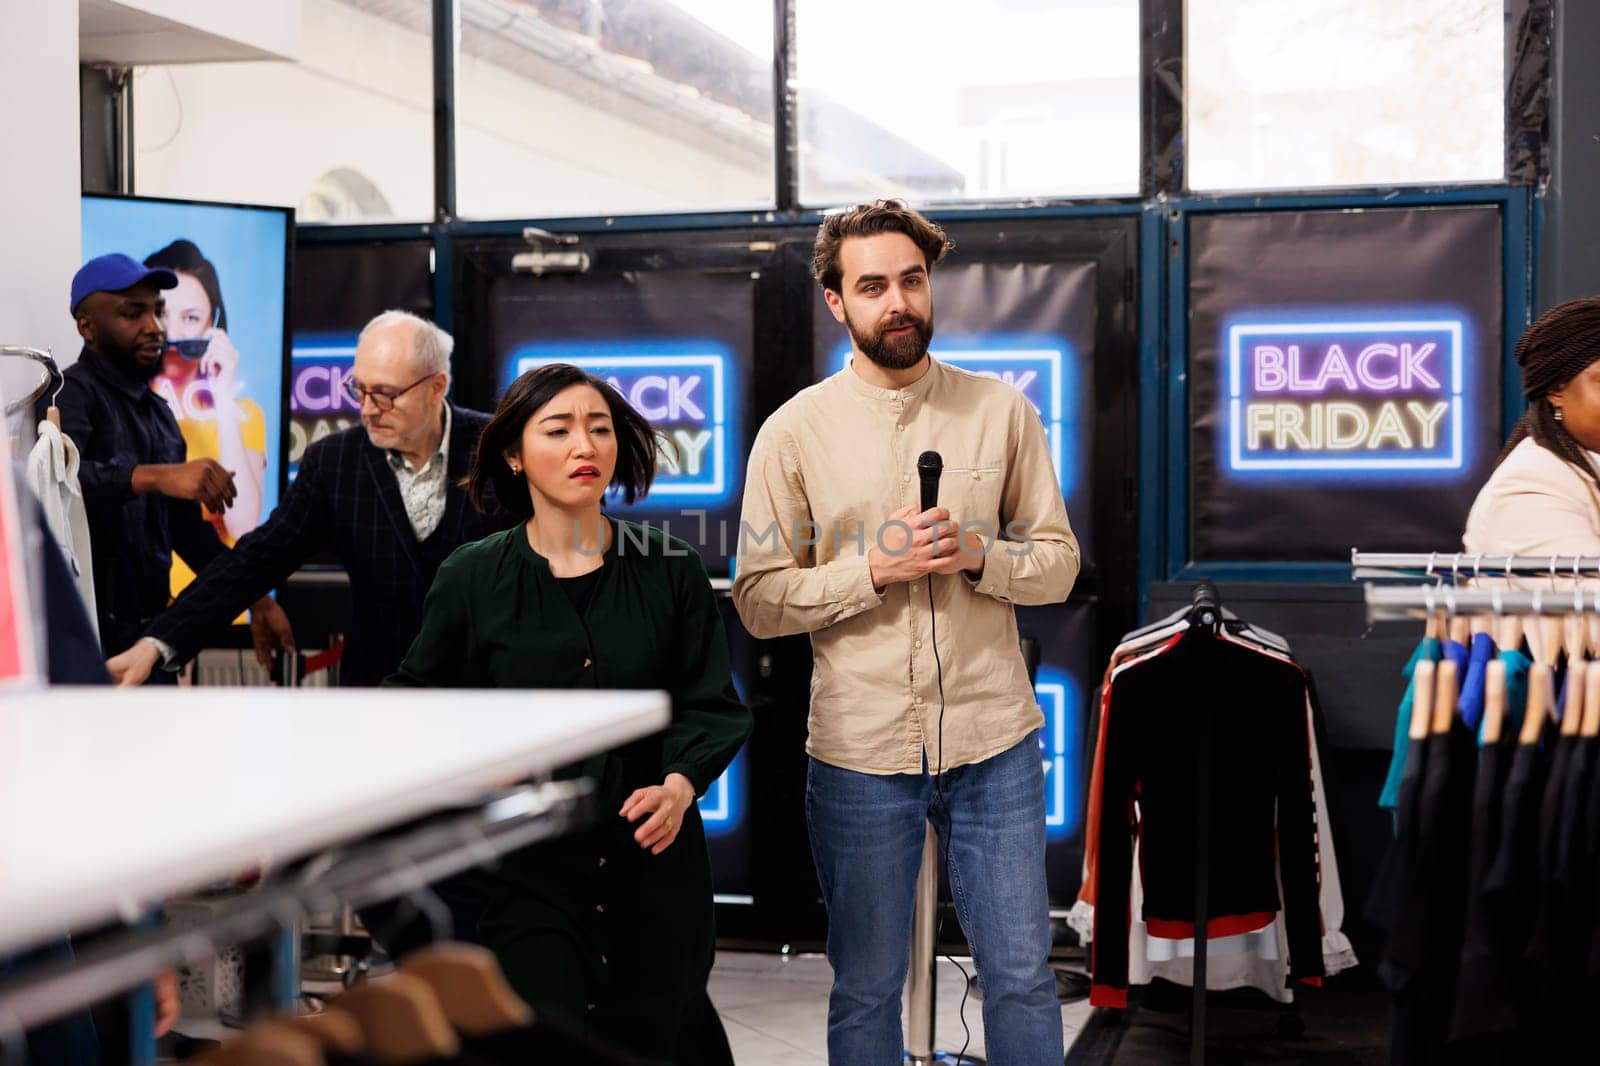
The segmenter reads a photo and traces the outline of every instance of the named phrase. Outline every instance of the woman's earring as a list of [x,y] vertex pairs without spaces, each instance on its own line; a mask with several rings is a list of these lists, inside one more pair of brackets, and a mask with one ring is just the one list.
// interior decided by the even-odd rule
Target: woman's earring
[[522,472],[520,465],[516,464],[511,464],[512,472],[516,475],[520,475]]
[[1555,421],[1562,422],[1564,419],[1563,411],[1561,407],[1552,405],[1553,407],[1553,417]]

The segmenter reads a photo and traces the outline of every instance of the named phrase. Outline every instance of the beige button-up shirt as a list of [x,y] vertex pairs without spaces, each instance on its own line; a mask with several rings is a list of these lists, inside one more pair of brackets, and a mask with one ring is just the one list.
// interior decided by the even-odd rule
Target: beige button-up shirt
[[[810,632],[815,656],[807,751],[822,762],[869,774],[917,773],[940,762],[940,663],[943,670],[942,760],[944,769],[982,761],[1013,746],[1044,722],[1025,669],[1013,607],[1064,601],[1081,565],[1041,420],[1023,395],[1007,383],[932,361],[927,375],[902,390],[870,386],[849,367],[787,401],[761,428],[750,456],[733,592],[744,625],[758,638]],[[941,453],[945,468],[938,499],[956,523],[981,522],[1001,538],[991,544],[980,577],[938,575],[874,590],[867,556],[889,514],[920,499],[916,457],[930,448]],[[934,613],[929,612],[928,580],[933,582]]]

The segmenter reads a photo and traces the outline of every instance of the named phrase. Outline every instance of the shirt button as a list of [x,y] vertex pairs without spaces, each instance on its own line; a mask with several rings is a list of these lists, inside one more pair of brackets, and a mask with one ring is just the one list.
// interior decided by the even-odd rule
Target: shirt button
[[917,695],[914,699],[914,703],[919,706],[923,704],[923,698]]
[[903,474],[902,479],[903,483],[909,483],[910,479],[910,474]]
[[586,1004],[587,1010],[592,1011],[596,1008],[596,1004],[592,1003]]
[[597,904],[595,909],[597,913],[604,913],[605,909],[604,904]]
[[598,866],[601,868],[605,867],[607,863],[607,858],[603,856],[598,859]]
[[897,424],[895,428],[897,432],[903,431],[904,427],[903,425]]
[[920,584],[913,582],[910,587],[912,591],[918,591],[920,588]]
[[607,957],[603,953],[600,957],[601,965],[608,965],[608,961]]
[[585,658],[583,665],[585,669],[589,668],[592,664],[592,660],[589,658]]
[[921,650],[922,646],[922,643],[919,639],[914,642],[914,648],[917,650]]

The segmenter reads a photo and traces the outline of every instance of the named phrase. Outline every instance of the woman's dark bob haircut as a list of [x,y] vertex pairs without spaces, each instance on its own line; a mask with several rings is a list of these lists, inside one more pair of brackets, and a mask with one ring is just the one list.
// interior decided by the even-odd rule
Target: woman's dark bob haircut
[[466,480],[469,498],[480,511],[501,510],[526,521],[535,510],[524,475],[512,473],[506,457],[520,452],[525,426],[531,418],[561,392],[575,385],[589,385],[599,392],[609,408],[617,443],[617,461],[611,485],[629,505],[647,494],[655,474],[660,446],[653,427],[607,382],[572,364],[556,363],[525,372],[510,385],[480,437],[471,471]]
[[180,238],[146,257],[143,265],[154,268],[163,268],[192,275],[199,281],[211,305],[214,322],[208,324],[227,331],[227,316],[221,292],[219,278],[215,267],[192,241]]

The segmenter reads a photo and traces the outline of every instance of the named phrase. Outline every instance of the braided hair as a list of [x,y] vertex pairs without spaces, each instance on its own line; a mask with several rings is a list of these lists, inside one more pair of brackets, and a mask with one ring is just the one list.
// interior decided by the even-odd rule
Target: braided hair
[[1547,396],[1568,383],[1600,357],[1600,295],[1565,301],[1547,310],[1524,332],[1515,349],[1515,358],[1522,370],[1524,395],[1529,404],[1496,461],[1498,467],[1521,441],[1530,437],[1538,444],[1585,472],[1600,488],[1600,475],[1585,448],[1569,433]]

